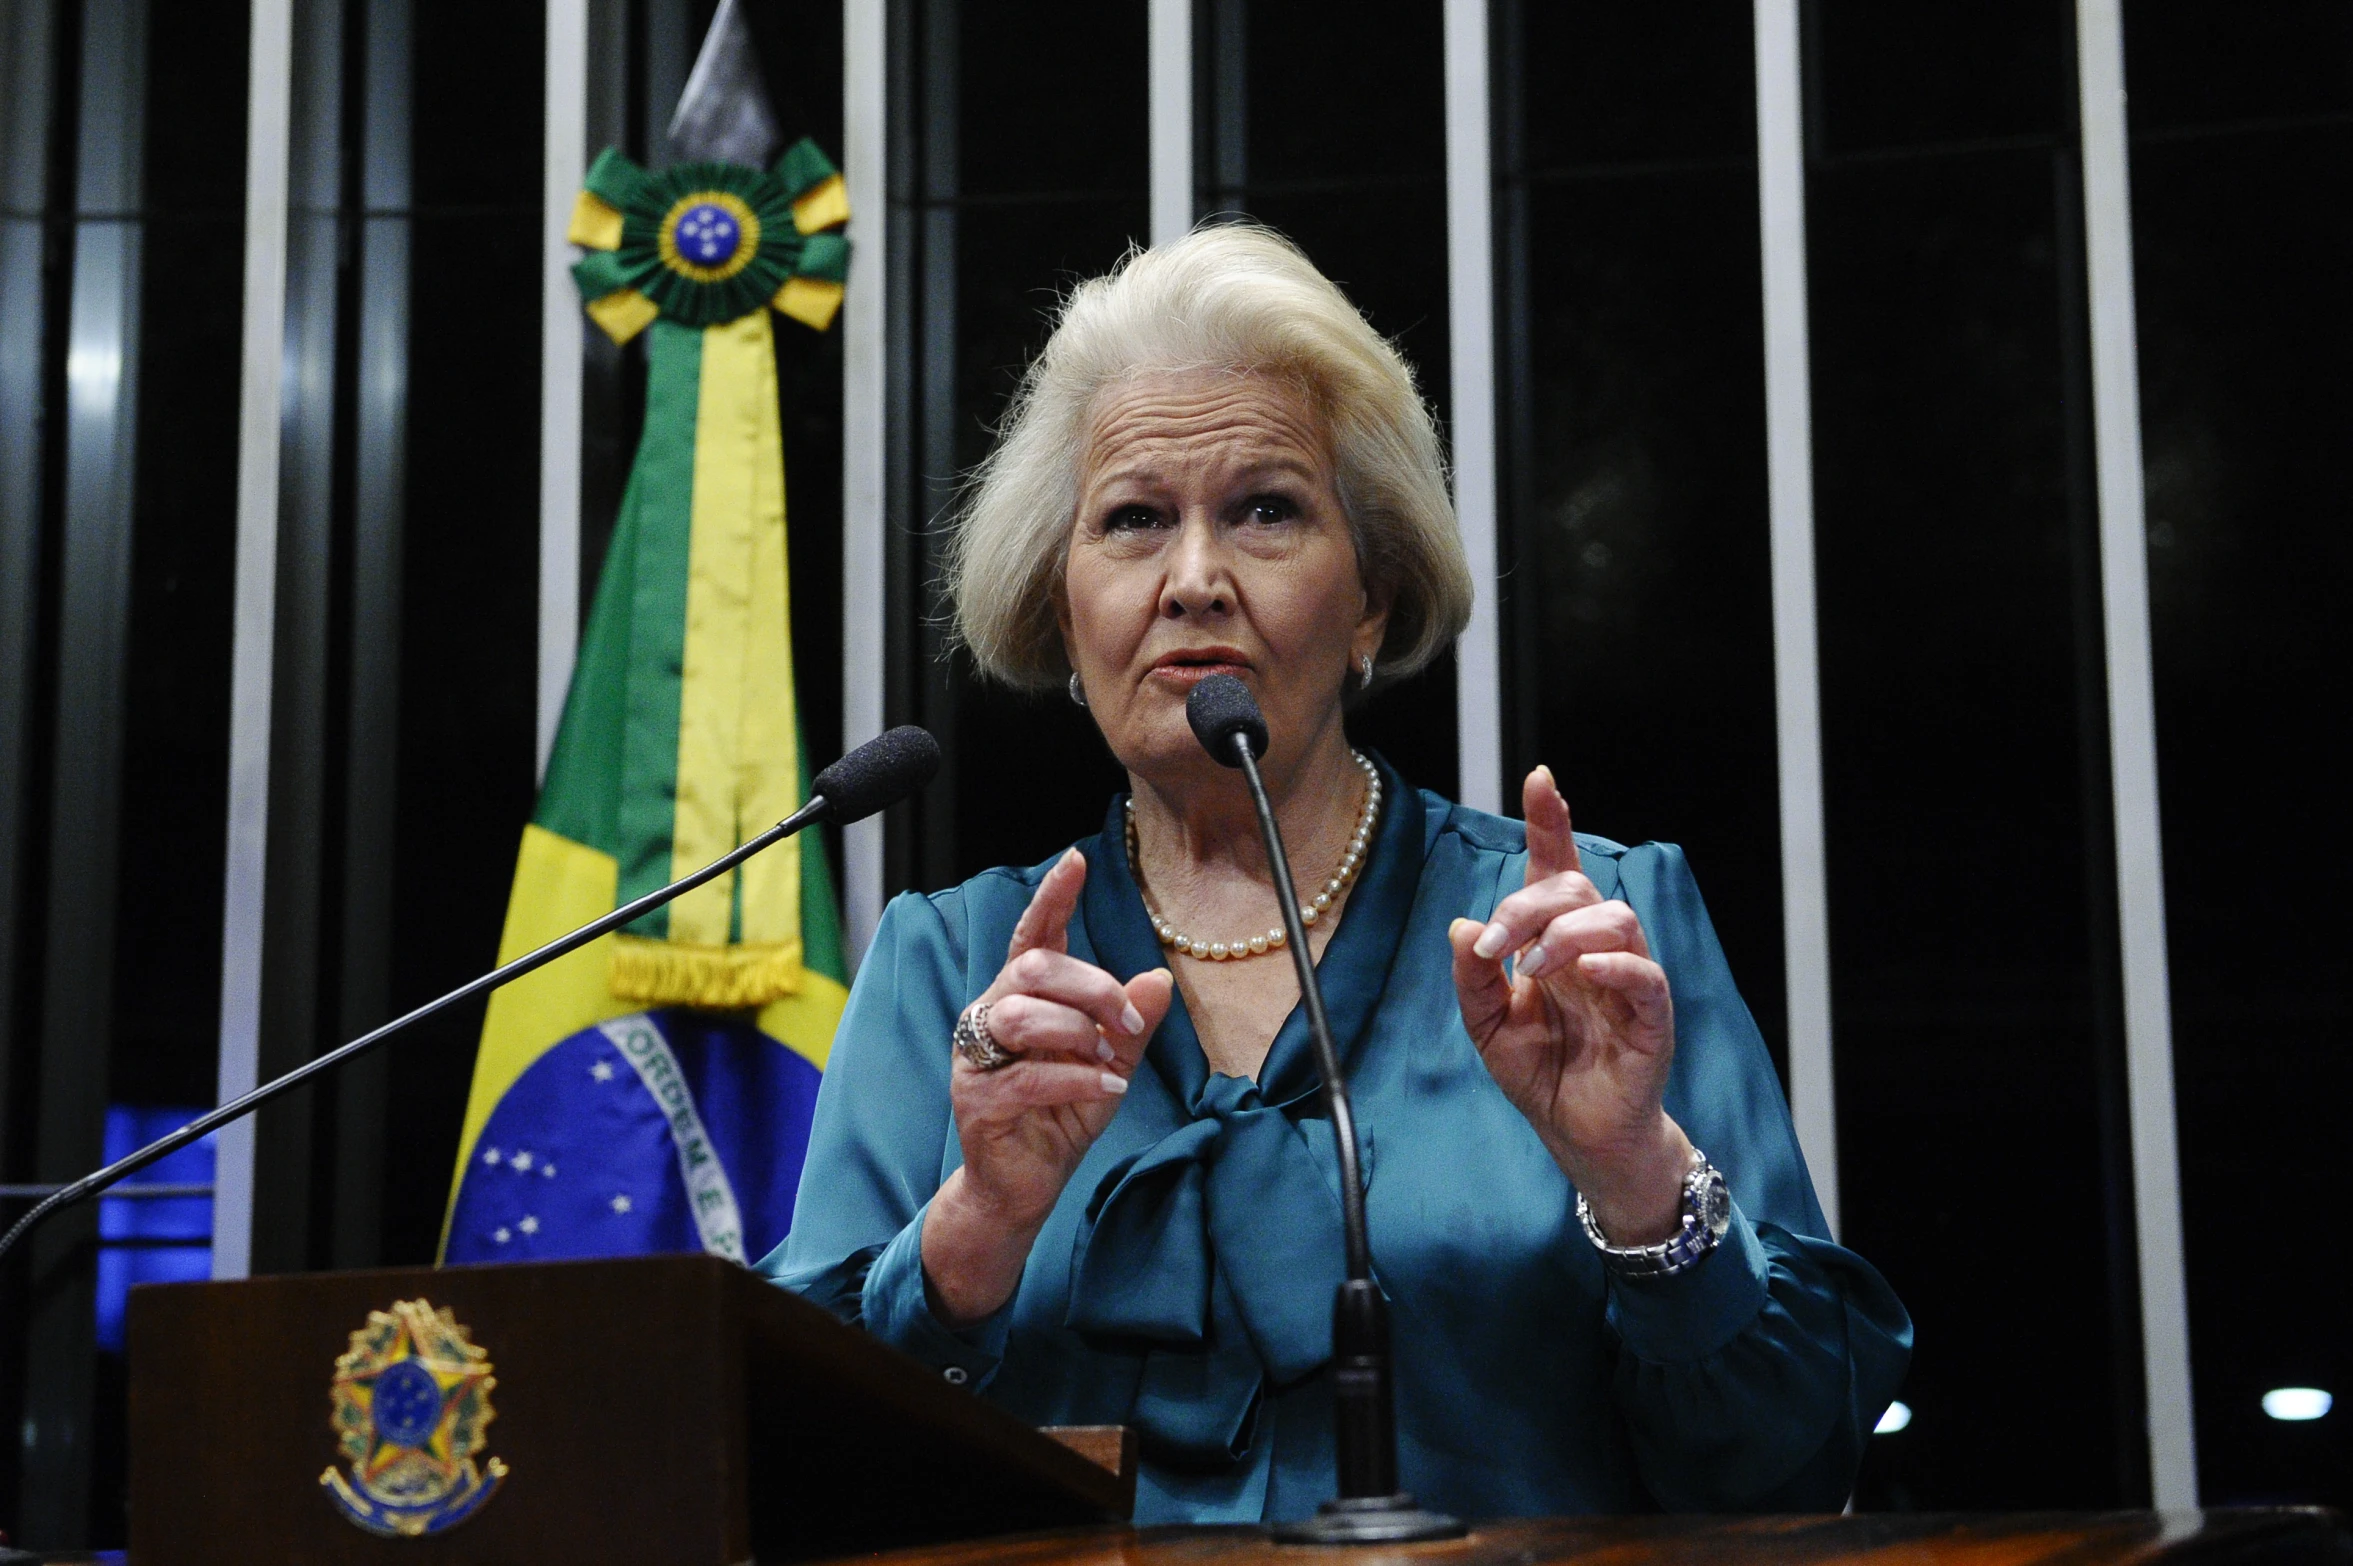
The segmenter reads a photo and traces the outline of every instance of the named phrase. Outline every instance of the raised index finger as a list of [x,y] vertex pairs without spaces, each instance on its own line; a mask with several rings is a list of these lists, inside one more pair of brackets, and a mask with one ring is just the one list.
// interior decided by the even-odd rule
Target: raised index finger
[[1008,961],[1036,948],[1058,952],[1067,952],[1067,929],[1084,883],[1087,867],[1083,854],[1073,847],[1049,870],[1017,923],[1008,944]]
[[1523,786],[1523,812],[1528,850],[1524,884],[1532,886],[1557,874],[1581,870],[1581,863],[1572,828],[1569,808],[1548,766],[1539,766],[1526,777]]

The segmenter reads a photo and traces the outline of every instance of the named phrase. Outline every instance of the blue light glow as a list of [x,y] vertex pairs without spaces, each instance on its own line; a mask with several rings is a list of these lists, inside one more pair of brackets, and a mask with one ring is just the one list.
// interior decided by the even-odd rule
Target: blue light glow
[[[100,1348],[117,1353],[125,1351],[127,1300],[136,1284],[205,1280],[211,1275],[212,1199],[208,1196],[149,1198],[99,1197],[99,1248],[96,1269],[96,1337]],[[208,1107],[113,1104],[106,1109],[103,1156],[110,1163],[198,1117]],[[215,1178],[215,1138],[208,1136],[131,1176],[130,1184],[209,1186]]]

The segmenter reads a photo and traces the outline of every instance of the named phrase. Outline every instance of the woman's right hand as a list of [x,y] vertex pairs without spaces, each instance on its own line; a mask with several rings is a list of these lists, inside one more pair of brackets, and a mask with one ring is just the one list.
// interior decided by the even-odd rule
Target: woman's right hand
[[952,1327],[980,1321],[1001,1307],[1017,1287],[1028,1251],[1082,1158],[1116,1113],[1130,1078],[1172,1000],[1173,975],[1155,968],[1123,984],[1106,971],[1067,954],[1067,929],[1086,877],[1085,857],[1073,848],[1046,874],[1011,936],[1006,964],[975,1005],[988,1005],[987,1032],[1015,1061],[985,1072],[955,1053],[950,1094],[964,1161],[936,1193],[925,1219],[921,1256],[935,1314]]

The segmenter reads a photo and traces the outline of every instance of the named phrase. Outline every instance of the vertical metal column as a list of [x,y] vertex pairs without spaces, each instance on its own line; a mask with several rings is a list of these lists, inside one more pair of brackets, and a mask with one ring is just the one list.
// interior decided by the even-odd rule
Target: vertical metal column
[[[64,409],[63,535],[60,541],[56,718],[52,762],[36,1168],[43,1181],[71,1180],[94,1163],[102,1149],[112,1017],[124,693],[128,646],[142,278],[147,14],[144,0],[92,0],[83,8],[76,181]],[[53,1549],[86,1542],[92,1459],[95,1214],[76,1210],[35,1236],[27,1343],[21,1530],[26,1545]]]
[[588,0],[547,0],[545,44],[545,105],[543,165],[542,328],[538,641],[535,757],[538,776],[543,776],[559,725],[577,651],[581,617],[580,502],[584,321],[569,274],[574,255],[565,235],[585,170]]
[[[887,168],[887,7],[872,0],[843,0],[844,163],[856,250],[843,308],[843,649],[868,649],[871,655],[842,658],[844,744],[855,745],[884,727],[886,616],[886,309],[889,256]],[[842,832],[847,946],[853,964],[863,955],[881,913],[885,883],[883,818],[876,814]]]
[[2196,1507],[2198,1495],[2173,1072],[2147,570],[2122,27],[2118,0],[2077,0],[2076,15],[2095,440],[2126,1045],[2150,1466],[2154,1504],[2163,1509]]
[[[45,261],[55,8],[46,0],[0,0],[0,1107],[8,1104],[14,1035],[19,903],[26,889],[22,877],[34,642],[41,563],[43,345],[46,319]],[[10,1164],[6,1118],[0,1114],[0,1169]]]
[[1211,157],[1209,210],[1217,212],[1246,212],[1246,186],[1248,174],[1248,31],[1247,0],[1207,0],[1211,23],[1211,121],[1209,142]]
[[1149,0],[1148,31],[1150,211],[1150,243],[1158,245],[1183,236],[1190,229],[1194,215],[1194,180],[1192,0]]
[[960,0],[919,0],[922,34],[919,99],[912,107],[919,120],[916,310],[914,523],[920,537],[911,597],[920,607],[915,636],[921,651],[914,679],[919,720],[931,728],[941,743],[944,758],[935,782],[915,799],[912,812],[920,823],[915,864],[918,884],[947,885],[957,879],[953,850],[962,755],[956,670],[947,657],[946,628],[934,590],[942,541],[935,526],[951,512],[957,493],[959,412],[957,400],[960,208]]
[[1528,600],[1531,579],[1513,569],[1538,518],[1537,439],[1531,193],[1528,169],[1526,13],[1533,0],[1497,0],[1490,10],[1490,61],[1497,366],[1498,534],[1498,614],[1502,621],[1501,683],[1504,720],[1503,759],[1506,793],[1514,770],[1532,765],[1544,750],[1540,704],[1533,696],[1546,662],[1538,614]]
[[[362,39],[354,452],[342,905],[340,1036],[355,1037],[389,1016],[404,541],[411,223],[411,0],[367,0],[358,18]],[[336,1170],[330,1259],[339,1269],[379,1265],[388,1057],[379,1051],[343,1066],[336,1081]]]
[[1754,7],[1758,174],[1766,372],[1766,414],[1785,962],[1788,997],[1790,1099],[1797,1132],[1833,1235],[1840,1222],[1821,757],[1810,421],[1810,383],[1801,73],[1797,0],[1757,0]]
[[668,130],[703,39],[695,29],[689,0],[637,0],[642,9],[642,71],[643,93],[640,144],[651,164],[666,164],[669,160]]
[[[280,470],[282,361],[284,353],[293,0],[254,0],[251,11],[238,487],[238,535],[235,572],[218,1090],[222,1103],[257,1086],[261,1039]],[[220,1279],[247,1277],[251,1268],[255,1128],[250,1117],[218,1132],[212,1275]]]
[[[319,998],[327,846],[327,755],[330,583],[336,526],[336,397],[343,206],[343,6],[340,0],[293,0],[289,79],[287,195],[272,696],[269,711],[270,780],[263,914],[261,1027],[257,1073],[267,1080],[320,1053]],[[256,1115],[250,1267],[260,1273],[301,1271],[310,1264],[313,1146],[319,1100],[305,1091]]]
[[1498,602],[1496,417],[1488,25],[1488,0],[1445,0],[1443,16],[1452,451],[1458,524],[1477,590],[1470,622],[1457,645],[1458,798],[1473,808],[1500,814],[1503,804],[1501,629]]

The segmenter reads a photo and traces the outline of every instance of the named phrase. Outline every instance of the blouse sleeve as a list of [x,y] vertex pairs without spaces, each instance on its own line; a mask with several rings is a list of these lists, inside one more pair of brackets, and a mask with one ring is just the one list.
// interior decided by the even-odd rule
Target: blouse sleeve
[[1621,886],[1669,978],[1676,1008],[1677,1047],[1666,1107],[1724,1174],[1736,1200],[1731,1229],[1716,1251],[1688,1272],[1661,1279],[1611,1278],[1608,1321],[1620,1344],[1613,1390],[1643,1481],[1668,1511],[1838,1510],[1848,1497],[1869,1433],[1901,1382],[1910,1357],[1913,1327],[1901,1303],[1870,1263],[1831,1242],[1764,1042],[1738,991],[1681,850],[1652,843],[1626,853]]
[[930,1310],[921,1264],[922,1219],[941,1181],[952,1138],[948,1083],[949,1032],[965,998],[959,908],[907,893],[888,906],[853,986],[821,1084],[791,1231],[755,1270],[957,1380],[978,1388],[992,1376],[1001,1358],[1007,1311],[962,1332],[948,1328]]

